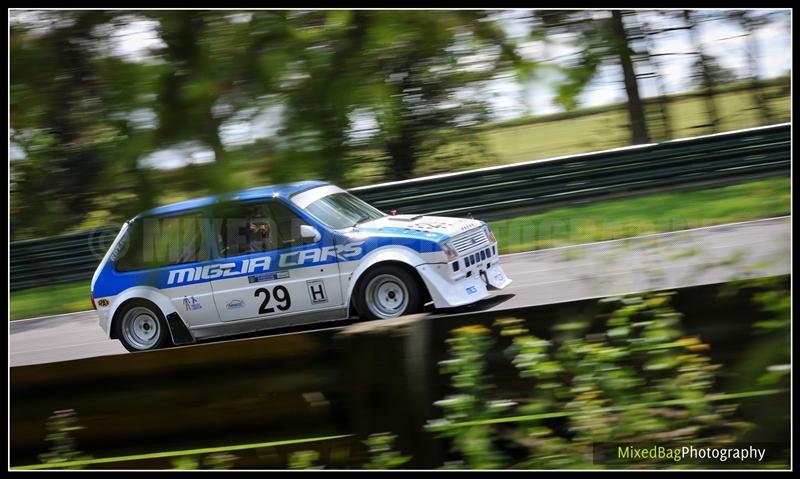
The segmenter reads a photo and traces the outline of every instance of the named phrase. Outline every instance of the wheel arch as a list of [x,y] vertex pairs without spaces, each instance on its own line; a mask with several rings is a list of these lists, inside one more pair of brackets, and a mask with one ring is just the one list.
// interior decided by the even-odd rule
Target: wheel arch
[[427,286],[416,267],[425,263],[424,259],[415,251],[409,248],[398,246],[381,249],[367,255],[353,272],[350,279],[346,297],[348,308],[348,314],[352,314],[354,310],[354,295],[360,285],[361,280],[367,272],[378,266],[393,265],[407,270],[417,282],[426,302],[430,301],[431,296]]
[[140,287],[130,288],[115,298],[111,306],[111,312],[108,316],[108,333],[110,339],[117,339],[115,332],[115,323],[119,320],[120,314],[130,302],[137,300],[143,300],[152,304],[165,318],[170,314],[176,311],[170,300],[156,289],[149,287],[142,286]]

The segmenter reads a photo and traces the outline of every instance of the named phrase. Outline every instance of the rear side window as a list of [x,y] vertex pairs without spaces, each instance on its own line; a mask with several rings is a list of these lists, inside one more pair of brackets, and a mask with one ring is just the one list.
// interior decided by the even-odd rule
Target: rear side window
[[115,266],[118,271],[130,271],[163,267],[173,265],[208,260],[210,256],[209,248],[204,233],[205,218],[200,212],[189,214],[165,217],[156,217],[142,218],[131,225],[126,235],[123,248],[118,257]]

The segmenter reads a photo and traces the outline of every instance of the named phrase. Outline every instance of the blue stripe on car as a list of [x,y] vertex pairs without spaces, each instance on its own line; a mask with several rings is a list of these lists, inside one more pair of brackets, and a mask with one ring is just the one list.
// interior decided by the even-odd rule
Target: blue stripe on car
[[[404,236],[373,236],[353,238],[342,235],[336,237],[336,244],[345,246],[361,242],[361,250],[358,254],[341,259],[329,254],[319,260],[313,260],[313,256],[302,252],[333,246],[329,243],[325,244],[318,243],[264,253],[258,253],[228,258],[218,258],[201,262],[187,263],[146,270],[118,272],[110,262],[106,264],[94,291],[95,297],[114,296],[129,288],[137,286],[147,286],[163,289],[207,282],[217,279],[226,279],[259,274],[275,271],[330,264],[340,261],[348,261],[359,260],[375,249],[392,245],[406,247],[420,253],[441,251],[437,240],[433,238],[426,239]],[[202,272],[204,267],[207,275],[217,275],[218,265],[234,263],[231,273],[223,277],[201,277],[188,279],[188,274],[183,275],[184,281],[176,282],[176,276],[183,270],[191,269]],[[246,261],[248,265],[267,257],[269,258],[269,267],[256,269],[252,271],[242,270]],[[280,265],[280,257],[288,254],[290,264]],[[173,282],[169,282],[171,273]]]

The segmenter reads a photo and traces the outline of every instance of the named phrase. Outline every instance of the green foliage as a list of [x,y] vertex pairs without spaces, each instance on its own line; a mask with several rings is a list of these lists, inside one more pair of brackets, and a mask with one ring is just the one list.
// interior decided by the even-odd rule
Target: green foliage
[[[77,415],[74,410],[70,409],[55,411],[48,419],[46,426],[48,432],[45,439],[51,444],[49,452],[39,454],[39,460],[43,463],[51,464],[57,468],[58,463],[91,459],[91,455],[85,454],[77,448],[77,442],[73,435],[74,432],[84,428],[78,425]],[[84,466],[70,466],[65,469],[82,469]]]
[[237,456],[229,453],[212,453],[201,457],[195,455],[183,456],[171,459],[172,469],[177,470],[196,470],[200,469],[207,470],[223,470],[232,469],[235,462],[238,458]]
[[236,455],[228,453],[213,453],[205,456],[203,463],[207,469],[232,469],[238,457]]
[[[405,464],[410,460],[410,456],[402,456],[396,451],[392,449],[396,436],[387,432],[371,434],[364,442],[367,447],[369,456],[366,461],[362,466],[363,469],[372,469],[381,470],[398,468]],[[326,465],[318,463],[321,456],[319,452],[315,450],[301,450],[290,453],[288,459],[287,468],[293,470],[318,470],[325,469]]]
[[171,462],[174,470],[194,470],[199,469],[199,462],[197,458],[193,456],[184,456],[173,459]]
[[725,295],[750,294],[751,300],[766,318],[754,322],[752,326],[756,344],[741,360],[742,375],[740,382],[747,384],[758,384],[764,386],[776,386],[789,387],[791,374],[791,293],[785,277],[778,276],[728,283],[721,293]]
[[[462,460],[448,464],[447,468],[495,469],[500,467],[507,461],[492,443],[496,436],[491,426],[479,422],[495,418],[501,412],[512,405],[507,401],[494,401],[489,397],[493,386],[486,370],[485,356],[494,343],[489,330],[481,326],[476,325],[462,327],[453,331],[454,337],[448,339],[450,359],[441,362],[441,372],[452,376],[453,393],[434,404],[444,410],[444,418],[431,425],[443,436],[452,438],[453,449],[461,454]],[[467,421],[478,423],[465,427],[453,427],[454,424]]]
[[[578,58],[569,66],[563,68],[565,80],[558,85],[556,102],[564,107],[569,111],[575,109],[578,103],[578,97],[595,77],[601,65],[615,59],[620,48],[627,48],[627,40],[619,38],[612,27],[609,15],[594,17],[594,12],[573,10],[542,10],[535,12],[535,16],[541,23],[545,30],[555,34],[561,34],[558,38],[569,38],[573,47],[578,49]],[[547,36],[544,41],[551,41],[553,37]],[[623,45],[618,45],[621,40]]]
[[288,468],[293,470],[306,469],[324,469],[324,466],[314,465],[320,456],[319,452],[312,450],[305,450],[303,451],[297,451],[290,454],[288,460]]
[[565,69],[566,81],[559,85],[555,101],[569,111],[575,110],[578,105],[578,97],[583,91],[596,74],[602,60],[602,56],[588,49],[583,52],[583,56],[581,61],[578,65]]
[[[527,394],[517,400],[512,411],[491,407],[499,401],[491,396],[492,382],[486,370],[486,356],[492,344],[489,330],[479,326],[468,326],[455,330],[451,343],[451,358],[441,364],[443,372],[453,375],[452,383],[455,393],[436,403],[445,410],[445,418],[429,427],[446,437],[453,438],[453,447],[465,457],[464,465],[473,468],[523,468],[546,469],[599,468],[605,465],[592,463],[593,444],[627,443],[654,444],[676,442],[699,445],[732,443],[752,426],[735,418],[736,404],[712,402],[718,366],[711,363],[706,353],[709,347],[696,337],[684,335],[680,325],[680,314],[669,305],[670,292],[607,299],[618,306],[605,319],[600,330],[588,329],[582,335],[558,341],[548,341],[531,334],[520,320],[509,318],[495,323],[501,335],[512,342],[505,352],[518,372],[532,386]],[[502,437],[528,451],[526,458],[514,462],[491,445],[500,435],[491,424],[512,413],[522,418],[510,421],[517,426]],[[652,463],[629,463],[624,467],[649,467]]]
[[754,323],[754,327],[758,334],[769,334],[775,332],[784,333],[788,335],[791,323],[791,301],[790,292],[785,289],[774,290],[761,292],[754,295],[753,301],[760,306],[761,310],[770,314],[773,318]]
[[363,466],[364,469],[373,469],[382,470],[399,468],[408,462],[411,458],[408,456],[401,456],[399,452],[392,449],[396,436],[389,433],[376,433],[371,435],[364,441],[368,449],[370,458]]

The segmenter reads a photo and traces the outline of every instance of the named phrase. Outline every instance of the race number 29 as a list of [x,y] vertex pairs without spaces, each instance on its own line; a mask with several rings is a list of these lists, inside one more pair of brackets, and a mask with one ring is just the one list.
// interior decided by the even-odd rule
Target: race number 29
[[263,294],[264,298],[259,308],[259,314],[267,314],[274,313],[275,309],[269,306],[270,301],[273,297],[275,300],[275,306],[281,311],[286,311],[291,308],[291,299],[288,290],[283,286],[278,285],[271,292],[266,288],[260,288],[255,291],[254,296],[258,297]]

